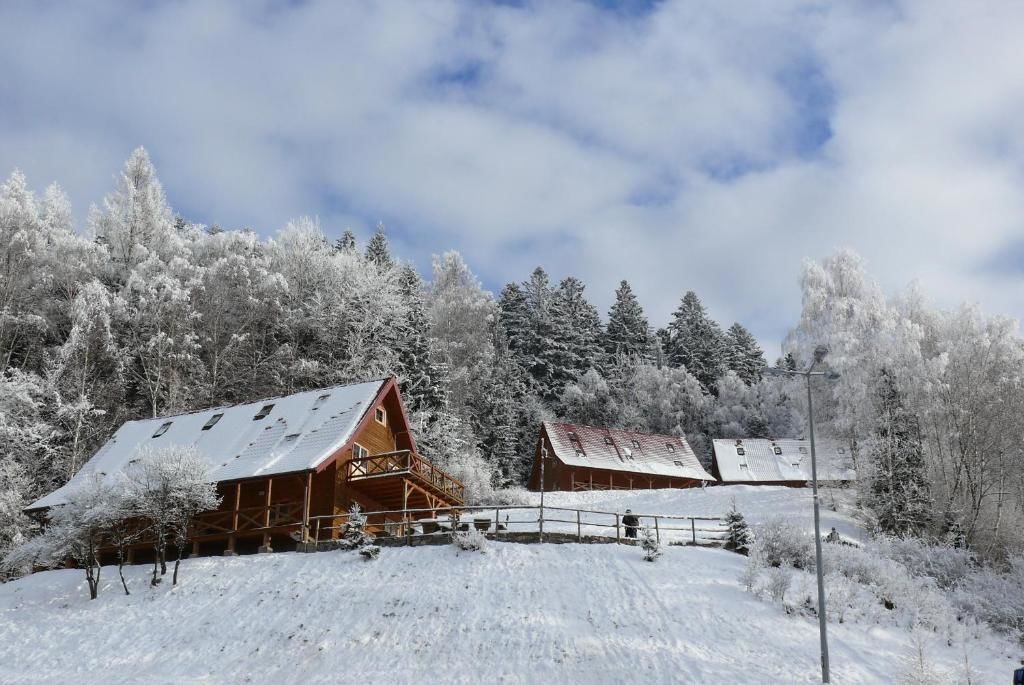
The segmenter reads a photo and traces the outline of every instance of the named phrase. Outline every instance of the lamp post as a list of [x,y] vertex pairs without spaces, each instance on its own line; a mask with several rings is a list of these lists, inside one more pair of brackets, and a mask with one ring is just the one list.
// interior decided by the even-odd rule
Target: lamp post
[[547,457],[547,448],[542,443],[541,448],[540,475],[540,489],[541,493],[540,504],[539,529],[539,543],[543,542],[544,508],[545,474],[544,476],[545,464]]
[[785,374],[805,377],[807,386],[809,431],[811,447],[811,461],[815,539],[816,568],[821,667],[822,673],[822,683],[830,683],[830,676],[823,572],[819,498],[814,431],[811,379],[814,376],[824,376],[831,380],[837,379],[840,375],[833,371],[814,371],[815,366],[824,360],[828,352],[827,346],[819,346],[815,349],[813,361],[806,371],[800,371],[778,368],[769,369],[776,374]]

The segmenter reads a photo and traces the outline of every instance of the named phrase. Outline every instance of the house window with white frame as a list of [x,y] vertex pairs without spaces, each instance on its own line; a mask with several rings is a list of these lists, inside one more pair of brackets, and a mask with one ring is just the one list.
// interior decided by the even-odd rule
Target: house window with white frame
[[386,412],[384,408],[378,405],[375,410],[375,419],[378,423],[382,425],[386,425]]
[[354,443],[352,453],[353,451],[353,459],[362,459],[368,457],[369,453],[367,449],[358,443]]

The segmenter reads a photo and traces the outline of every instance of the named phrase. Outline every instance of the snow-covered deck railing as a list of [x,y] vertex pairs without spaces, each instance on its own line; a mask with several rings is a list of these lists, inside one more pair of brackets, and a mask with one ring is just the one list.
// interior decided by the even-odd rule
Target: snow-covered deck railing
[[220,510],[202,513],[196,518],[194,536],[200,538],[205,536],[259,531],[271,528],[284,528],[293,527],[301,530],[303,510],[302,503],[298,501],[273,503],[269,506],[264,505],[241,508],[237,510]]
[[[378,535],[391,537],[438,536],[450,534],[453,530],[468,530],[472,527],[496,537],[517,533],[555,533],[574,536],[581,542],[587,537],[606,537],[621,541],[627,537],[622,513],[557,507],[521,506],[462,506],[443,508],[360,512],[367,520],[367,527]],[[639,528],[649,528],[660,542],[697,545],[716,545],[723,542],[727,532],[723,517],[645,514],[633,513],[639,521]],[[310,517],[311,533],[314,543],[341,533],[349,517],[348,513]]]
[[355,481],[394,476],[411,476],[422,485],[426,485],[448,498],[452,498],[459,502],[464,501],[464,485],[460,482],[418,454],[409,450],[400,450],[392,452],[371,455],[366,457],[351,459],[348,463],[348,480]]

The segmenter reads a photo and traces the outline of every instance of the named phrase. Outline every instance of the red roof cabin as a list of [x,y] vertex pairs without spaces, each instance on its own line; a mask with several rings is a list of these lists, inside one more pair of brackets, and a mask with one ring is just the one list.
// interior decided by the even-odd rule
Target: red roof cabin
[[622,489],[684,488],[697,486],[715,480],[703,468],[685,439],[680,436],[649,434],[589,426],[544,422],[541,428],[528,488],[535,491],[541,490],[540,463],[546,453],[544,468],[544,491],[561,490],[565,491]]

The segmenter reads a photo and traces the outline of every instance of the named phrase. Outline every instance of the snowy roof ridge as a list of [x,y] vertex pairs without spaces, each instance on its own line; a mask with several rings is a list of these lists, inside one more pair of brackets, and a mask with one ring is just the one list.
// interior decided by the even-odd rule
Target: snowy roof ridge
[[[799,438],[722,438],[713,440],[714,459],[721,482],[805,482],[811,479],[810,450],[810,440]],[[852,456],[843,442],[827,438],[815,438],[815,451],[818,463],[818,477],[820,481],[852,481],[858,479]]]
[[38,510],[62,504],[93,474],[112,479],[145,452],[172,446],[192,447],[206,461],[212,482],[232,481],[307,471],[318,467],[351,440],[373,403],[393,379],[389,377],[310,390],[223,407],[215,407],[187,413],[125,422],[68,483],[30,505],[26,510]]
[[663,476],[712,481],[713,477],[705,471],[685,438],[677,435],[645,433],[623,429],[545,421],[543,425],[554,450],[554,456],[564,463],[575,466],[606,469],[655,476]]

